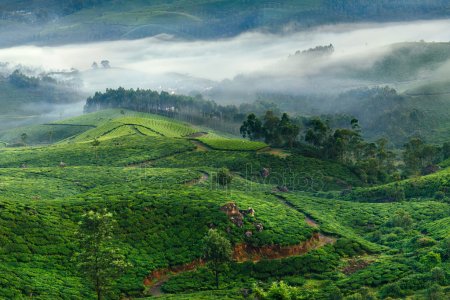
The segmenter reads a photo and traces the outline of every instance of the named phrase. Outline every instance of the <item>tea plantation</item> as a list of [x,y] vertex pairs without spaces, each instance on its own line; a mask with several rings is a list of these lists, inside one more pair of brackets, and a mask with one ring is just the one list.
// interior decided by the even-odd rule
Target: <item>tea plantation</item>
[[[263,143],[251,142],[214,132],[204,135],[206,129],[160,116],[121,110],[106,110],[50,124],[3,132],[0,138],[6,142],[0,149],[0,299],[97,299],[92,284],[81,272],[76,263],[78,223],[86,211],[108,209],[117,221],[115,244],[123,251],[130,266],[112,282],[112,290],[104,299],[256,299],[259,290],[270,291],[276,299],[450,299],[450,206],[447,196],[449,171],[445,169],[435,174],[377,187],[364,186],[352,169],[338,163],[287,153],[283,157],[258,150],[269,147]],[[234,260],[220,274],[220,288],[216,289],[213,275],[204,261],[203,239],[210,228],[215,228],[231,242]],[[232,179],[228,185],[221,185],[217,179],[221,168],[229,168]],[[282,298],[272,287],[289,286],[289,298]],[[25,129],[28,138],[21,147],[13,145]],[[50,142],[47,134],[48,126],[60,129]]]

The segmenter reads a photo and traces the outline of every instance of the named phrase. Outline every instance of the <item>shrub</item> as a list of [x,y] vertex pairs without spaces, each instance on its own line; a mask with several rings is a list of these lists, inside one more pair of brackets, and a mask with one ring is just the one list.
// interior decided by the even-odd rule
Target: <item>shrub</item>
[[436,253],[432,251],[431,251],[426,254],[420,257],[420,262],[424,271],[426,271],[430,270],[441,263],[441,257],[439,253]]
[[346,300],[364,300],[363,296],[359,293],[354,293],[356,294],[353,294],[344,298]]
[[389,221],[388,223],[393,227],[409,228],[413,223],[413,221],[410,214],[407,212],[403,210],[400,210],[395,213],[395,214]]
[[433,239],[429,237],[421,237],[417,239],[417,243],[419,247],[423,248],[424,247],[430,247],[436,244],[436,241]]
[[440,300],[444,299],[444,295],[442,287],[440,287],[440,286],[436,284],[432,286],[426,291],[426,299],[429,300]]
[[335,247],[335,251],[342,256],[354,256],[363,253],[364,251],[361,246],[361,245],[349,239],[345,238],[341,238],[339,239],[338,239],[334,246]]
[[391,283],[384,285],[380,290],[380,296],[384,299],[388,297],[398,298],[403,296],[403,292],[400,287],[398,283]]
[[401,289],[407,291],[414,291],[423,289],[427,288],[430,284],[430,276],[427,274],[422,274],[418,273],[420,274],[412,274],[404,277],[399,280],[398,283]]
[[434,267],[431,271],[431,277],[433,281],[441,285],[442,285],[445,283],[446,275],[443,269],[439,267]]
[[222,186],[228,186],[232,181],[233,177],[230,172],[227,168],[223,168],[219,169],[215,177],[215,181]]

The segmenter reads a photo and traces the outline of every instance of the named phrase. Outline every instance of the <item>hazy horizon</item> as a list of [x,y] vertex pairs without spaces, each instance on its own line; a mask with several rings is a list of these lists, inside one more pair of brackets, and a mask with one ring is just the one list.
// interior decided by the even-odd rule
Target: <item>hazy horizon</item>
[[[66,45],[53,47],[24,46],[0,49],[0,62],[30,66],[48,71],[67,70],[75,68],[81,71],[85,91],[90,92],[117,87],[163,89],[185,92],[192,90],[206,89],[224,80],[231,80],[239,76],[285,76],[297,78],[315,76],[325,68],[348,64],[357,61],[360,69],[368,67],[380,56],[390,51],[388,46],[396,43],[424,41],[429,42],[443,42],[450,41],[450,20],[427,21],[376,23],[342,24],[316,27],[310,30],[284,34],[274,34],[259,32],[248,32],[232,38],[213,40],[183,41],[167,36],[159,36],[137,40],[123,40],[108,42]],[[333,43],[335,50],[334,54],[325,60],[310,66],[306,61],[299,64],[300,69],[295,70],[287,59],[297,51]],[[99,76],[91,71],[91,66],[94,61],[98,63],[104,59],[109,60],[113,69],[120,69],[120,72],[110,71],[106,76],[104,72]]]

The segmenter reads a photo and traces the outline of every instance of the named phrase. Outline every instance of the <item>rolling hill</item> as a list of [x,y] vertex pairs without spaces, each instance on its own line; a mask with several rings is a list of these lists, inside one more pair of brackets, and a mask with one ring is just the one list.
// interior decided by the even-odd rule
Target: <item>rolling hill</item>
[[56,44],[105,40],[134,39],[163,34],[168,34],[183,38],[217,38],[233,36],[249,30],[264,30],[279,31],[289,24],[302,28],[339,22],[414,20],[449,16],[449,7],[445,1],[409,2],[378,1],[374,3],[366,0],[350,1],[313,1],[309,0],[295,1],[221,1],[199,0],[154,1],[94,0],[83,0],[64,2],[49,0],[32,1],[28,0],[20,1],[4,0],[1,4],[2,18],[0,25],[2,46],[8,46],[27,43],[48,44]]
[[[336,295],[352,297],[365,292],[381,298],[401,298],[406,295],[425,296],[433,282],[432,268],[438,268],[448,273],[450,265],[446,240],[449,236],[447,221],[450,208],[446,196],[435,198],[433,192],[418,194],[404,193],[409,202],[363,203],[358,201],[370,198],[370,188],[360,187],[368,193],[355,190],[357,197],[339,196],[338,192],[349,185],[362,186],[352,171],[337,163],[259,149],[264,145],[247,142],[216,132],[164,117],[125,110],[109,109],[53,123],[62,128],[59,137],[47,145],[0,148],[0,298],[15,299],[30,297],[37,299],[95,299],[90,284],[78,271],[72,258],[77,249],[75,230],[83,212],[107,208],[118,221],[117,244],[125,250],[126,259],[133,265],[113,283],[115,297],[159,299],[241,299],[258,285],[262,289],[269,288],[272,282],[282,280],[299,291],[305,299],[328,299]],[[213,278],[202,262],[202,238],[211,226],[222,232],[233,244],[233,263],[221,276],[221,290],[214,290]],[[225,188],[217,184],[215,177],[221,167],[227,167],[233,172],[233,182]],[[411,180],[397,185],[415,187],[430,190],[427,183],[418,185]],[[38,125],[33,130],[36,137],[45,135],[47,130]],[[424,181],[447,175],[448,170],[420,179]],[[449,282],[447,278],[442,283],[444,295],[448,295]],[[271,170],[268,177],[260,172],[263,168]],[[233,212],[233,206],[242,210],[238,213]],[[78,126],[76,131],[71,131],[70,126]],[[244,213],[250,207],[254,213]],[[429,260],[438,255],[439,261]]]

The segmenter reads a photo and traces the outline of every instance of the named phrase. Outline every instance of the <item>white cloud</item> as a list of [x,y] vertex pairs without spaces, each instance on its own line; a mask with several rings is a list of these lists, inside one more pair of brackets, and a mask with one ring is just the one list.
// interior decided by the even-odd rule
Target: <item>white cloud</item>
[[[130,70],[127,74],[119,72],[95,80],[91,75],[84,77],[90,90],[99,87],[119,85],[133,87],[158,88],[163,84],[158,79],[162,74],[171,73],[187,74],[191,76],[217,81],[233,78],[238,74],[267,73],[289,69],[289,64],[284,64],[287,57],[296,51],[320,45],[334,44],[336,51],[330,63],[345,61],[350,63],[356,60],[359,64],[370,63],[363,58],[369,53],[382,53],[384,46],[398,42],[423,40],[430,41],[450,41],[450,20],[438,20],[379,24],[346,24],[318,27],[308,31],[279,35],[255,32],[243,34],[234,38],[210,41],[182,41],[163,36],[131,41],[119,41],[49,47],[28,46],[0,49],[0,60],[51,69],[68,69],[72,67],[82,70],[89,69],[93,61],[110,60],[113,67]],[[176,87],[175,79],[164,77],[164,85]],[[308,67],[310,73],[319,72],[326,65]]]

